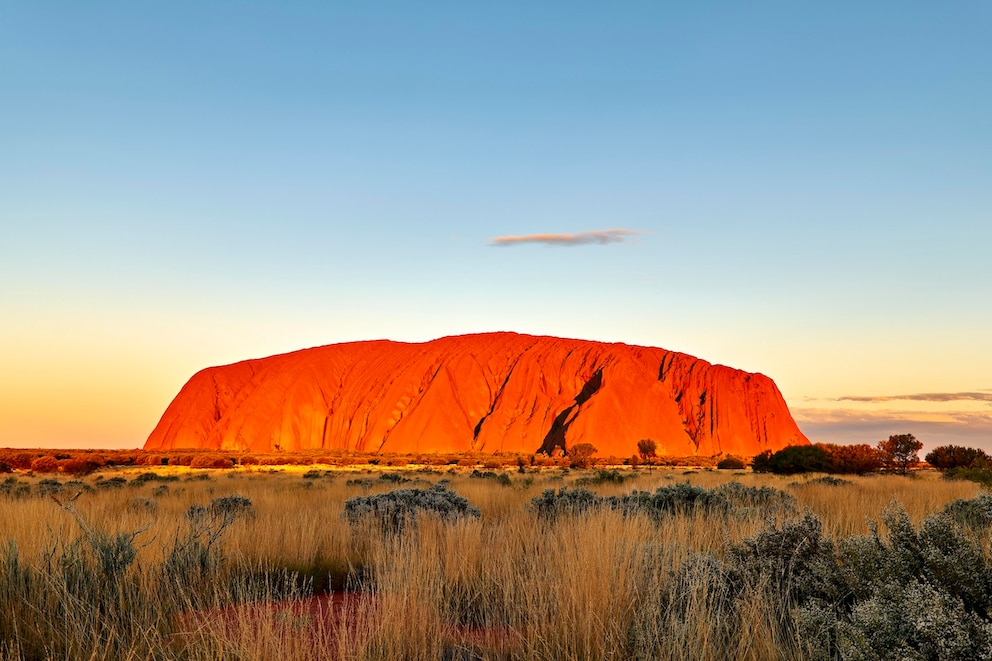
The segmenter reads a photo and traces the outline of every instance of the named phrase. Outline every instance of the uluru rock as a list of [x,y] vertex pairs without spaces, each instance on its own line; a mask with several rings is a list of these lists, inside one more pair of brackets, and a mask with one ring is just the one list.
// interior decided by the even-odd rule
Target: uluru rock
[[639,439],[654,439],[659,454],[675,456],[729,454],[750,455],[809,442],[796,425],[779,390],[769,377],[718,365],[665,349],[501,332],[447,337],[423,343],[372,341],[330,345],[205,369],[194,375],[169,406],[143,447],[149,450],[196,448],[265,452],[323,448],[392,453],[505,452],[531,453],[592,442],[602,456],[626,457],[636,453]]

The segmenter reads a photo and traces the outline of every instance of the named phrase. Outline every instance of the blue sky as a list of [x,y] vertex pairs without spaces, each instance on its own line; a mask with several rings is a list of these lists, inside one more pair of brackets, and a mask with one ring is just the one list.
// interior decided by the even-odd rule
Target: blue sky
[[[931,446],[952,438],[992,449],[992,404],[980,398],[945,396],[992,390],[992,216],[992,7],[987,3],[756,3],[375,3],[98,3],[11,2],[0,7],[0,363],[0,445],[139,446],[184,380],[201,367],[336,341],[377,338],[417,340],[470,331],[509,330],[662,346],[773,377],[805,430],[815,439],[872,443],[892,433],[914,432]],[[496,237],[609,230],[640,232],[610,243],[493,245]]]

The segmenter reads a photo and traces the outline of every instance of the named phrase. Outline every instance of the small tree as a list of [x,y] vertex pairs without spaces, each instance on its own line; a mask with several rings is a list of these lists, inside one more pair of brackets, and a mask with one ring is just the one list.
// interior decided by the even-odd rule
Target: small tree
[[825,450],[815,445],[806,445],[804,446],[790,446],[776,452],[770,456],[768,469],[775,474],[791,474],[813,472],[827,472],[830,465],[829,456]]
[[643,462],[648,462],[656,456],[657,445],[653,439],[645,438],[638,441],[637,445],[639,454]]
[[570,449],[568,455],[570,459],[570,466],[576,468],[588,468],[592,457],[598,450],[591,443],[582,443],[574,446]]
[[878,448],[882,456],[882,460],[885,467],[905,475],[909,469],[919,463],[918,453],[924,445],[911,434],[903,434],[899,435],[891,435],[887,441],[878,442]]

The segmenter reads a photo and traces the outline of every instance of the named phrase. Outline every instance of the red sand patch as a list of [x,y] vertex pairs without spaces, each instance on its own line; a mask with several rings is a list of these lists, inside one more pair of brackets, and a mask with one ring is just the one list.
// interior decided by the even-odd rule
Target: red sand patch
[[[178,637],[185,640],[199,635],[212,639],[226,647],[270,648],[285,652],[296,651],[322,658],[343,658],[366,645],[376,633],[380,618],[380,604],[377,597],[369,593],[336,592],[299,600],[243,604],[220,609],[181,615]],[[438,628],[444,632],[442,646],[460,650],[507,652],[520,643],[520,634],[507,627],[482,627],[440,623]]]

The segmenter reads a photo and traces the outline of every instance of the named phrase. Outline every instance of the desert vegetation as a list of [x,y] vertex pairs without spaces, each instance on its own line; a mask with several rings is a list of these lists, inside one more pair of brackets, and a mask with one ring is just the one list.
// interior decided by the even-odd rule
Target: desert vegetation
[[526,462],[513,468],[323,469],[313,467],[209,469],[169,466],[106,469],[85,476],[17,471],[0,479],[0,659],[566,659],[984,659],[992,647],[992,501],[974,481],[944,479],[936,472],[858,476],[756,474],[742,470],[532,467]]
[[410,453],[404,454],[333,450],[309,450],[263,453],[187,448],[166,451],[120,450],[0,449],[0,473],[22,470],[38,473],[58,473],[72,475],[86,475],[103,468],[142,466],[157,468],[162,466],[204,468],[302,466],[331,466],[335,467],[376,466],[399,468],[414,466],[453,466],[492,469],[512,467],[578,467],[627,465],[632,463],[656,466],[713,467],[721,460],[721,456],[661,456],[650,454],[643,461],[637,455],[627,458],[605,455],[594,456],[597,448],[589,444],[578,444],[568,452],[556,447],[552,453]]
[[[912,434],[893,435],[874,446],[863,444],[842,445],[822,443],[786,447],[776,452],[766,451],[754,457],[752,464],[754,471],[784,474],[793,474],[811,472],[824,472],[834,474],[866,474],[879,471],[896,472],[904,475],[921,464],[918,454],[923,446]],[[972,452],[982,451],[960,448]]]

